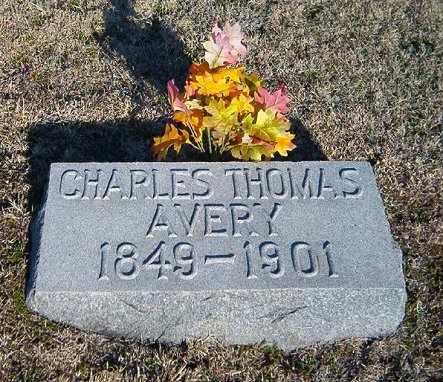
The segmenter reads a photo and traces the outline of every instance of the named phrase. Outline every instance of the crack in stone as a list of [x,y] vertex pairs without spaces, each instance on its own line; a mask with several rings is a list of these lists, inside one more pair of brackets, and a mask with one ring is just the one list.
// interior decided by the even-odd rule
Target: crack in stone
[[226,291],[225,290],[224,294],[238,300],[249,302],[257,302],[257,298],[255,296],[251,295],[246,296],[242,294],[238,294]]
[[[278,314],[271,320],[271,323],[274,324],[280,322],[287,317],[303,309],[308,308],[308,306],[299,306],[294,309]],[[275,312],[272,312],[263,316],[259,317],[259,319],[266,318],[270,318],[276,314]]]
[[200,300],[200,302],[205,302],[210,300],[216,297],[216,295],[217,294],[213,293],[211,295],[207,297]]
[[149,312],[149,310],[144,310],[139,308],[135,305],[128,302],[124,300],[120,299],[121,302],[125,305],[133,309],[142,314],[148,314]]
[[164,328],[160,334],[155,340],[155,342],[158,342],[166,333],[166,331],[175,326],[182,324],[182,323],[179,318],[175,321],[175,322],[168,325]]

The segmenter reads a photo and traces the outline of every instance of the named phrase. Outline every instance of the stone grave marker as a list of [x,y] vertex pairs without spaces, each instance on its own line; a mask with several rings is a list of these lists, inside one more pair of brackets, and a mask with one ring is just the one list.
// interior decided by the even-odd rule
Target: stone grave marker
[[406,297],[401,251],[393,240],[371,167],[367,162],[269,162],[263,163],[226,162],[218,163],[52,163],[45,201],[32,226],[32,248],[27,295],[28,307],[52,320],[112,336],[122,336],[170,343],[212,335],[231,344],[272,342],[287,350],[319,342],[327,342],[350,337],[378,337],[393,333],[404,318]]

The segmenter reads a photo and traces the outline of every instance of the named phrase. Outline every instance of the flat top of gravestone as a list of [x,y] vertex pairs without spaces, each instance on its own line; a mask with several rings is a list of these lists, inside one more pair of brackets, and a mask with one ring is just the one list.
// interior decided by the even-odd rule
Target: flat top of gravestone
[[371,167],[367,162],[267,162],[261,163],[226,162],[218,163],[52,163],[45,208],[42,213],[45,223],[37,228],[38,252],[32,255],[38,259],[38,272],[34,280],[35,291],[54,292],[178,291],[283,289],[292,288],[400,288],[404,286],[401,265],[401,253],[393,241]]

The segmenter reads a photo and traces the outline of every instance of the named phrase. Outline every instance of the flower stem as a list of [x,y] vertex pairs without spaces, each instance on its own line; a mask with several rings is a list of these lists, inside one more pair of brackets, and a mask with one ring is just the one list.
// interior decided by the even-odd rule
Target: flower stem
[[208,139],[209,149],[209,154],[212,155],[212,144],[211,140],[210,129],[208,128],[206,128],[207,132]]

